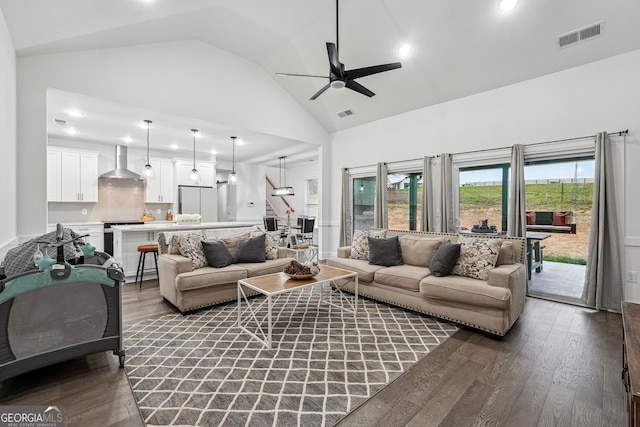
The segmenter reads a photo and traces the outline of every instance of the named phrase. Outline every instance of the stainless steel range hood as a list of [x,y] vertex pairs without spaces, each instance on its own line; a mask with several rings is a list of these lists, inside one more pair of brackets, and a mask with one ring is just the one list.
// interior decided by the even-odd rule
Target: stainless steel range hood
[[111,179],[131,179],[140,180],[142,179],[139,174],[137,174],[127,169],[127,147],[125,146],[117,145],[115,148],[115,169],[104,174],[100,175],[100,178]]

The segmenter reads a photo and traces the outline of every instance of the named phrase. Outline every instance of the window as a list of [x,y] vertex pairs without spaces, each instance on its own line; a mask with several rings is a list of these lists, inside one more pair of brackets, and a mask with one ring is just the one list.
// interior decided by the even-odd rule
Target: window
[[509,164],[492,165],[461,168],[459,174],[459,226],[461,230],[471,229],[482,220],[488,220],[488,225],[494,225],[500,230],[506,231],[507,227],[508,195]]
[[318,178],[310,179],[305,181],[305,215],[311,217],[318,217]]
[[367,230],[374,226],[374,207],[376,184],[376,176],[364,177],[353,178],[353,186],[352,190],[353,198],[353,230]]
[[420,228],[423,209],[422,204],[423,180],[422,173],[396,173],[388,173],[387,186],[387,214],[388,226],[390,229],[411,230],[416,230]]

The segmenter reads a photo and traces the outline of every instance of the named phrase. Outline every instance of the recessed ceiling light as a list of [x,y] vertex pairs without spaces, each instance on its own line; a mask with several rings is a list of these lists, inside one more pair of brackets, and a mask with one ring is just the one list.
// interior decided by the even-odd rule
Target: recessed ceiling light
[[236,144],[240,146],[244,145],[245,143],[242,139],[238,138],[236,140]]
[[72,116],[75,117],[80,117],[84,115],[81,111],[74,109],[69,109],[71,110],[67,110],[67,113]]
[[125,136],[127,137],[123,137],[122,139],[125,143],[129,143],[133,142],[133,139],[129,136]]
[[210,150],[210,154],[215,154],[213,155],[217,154],[217,151],[215,149],[211,149],[213,150]]
[[409,57],[412,53],[412,49],[410,45],[407,44],[401,45],[398,50],[398,54],[402,57]]
[[175,143],[171,144],[170,146],[173,150],[177,150],[179,149],[179,145]]
[[65,133],[66,132],[71,135],[73,135],[77,134],[77,130],[76,129],[72,127],[69,127],[65,129]]
[[498,6],[500,11],[505,12],[510,12],[515,9],[518,3],[518,0],[500,0]]

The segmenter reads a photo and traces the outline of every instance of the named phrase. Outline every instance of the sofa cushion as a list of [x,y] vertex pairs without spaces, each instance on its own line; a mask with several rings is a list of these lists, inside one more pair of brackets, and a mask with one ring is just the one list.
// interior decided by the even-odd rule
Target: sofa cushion
[[515,257],[515,253],[512,241],[503,241],[495,265],[496,267],[501,265],[508,264],[513,264],[516,262]]
[[399,240],[397,236],[386,239],[369,237],[368,236],[369,252],[369,264],[387,266],[397,266],[403,264],[402,256],[400,250]]
[[255,237],[261,235],[265,235],[265,260],[273,260],[278,259],[278,255],[279,241],[282,234],[278,231],[272,232],[254,231],[250,233],[250,237]]
[[366,231],[362,230],[356,230],[354,233],[352,243],[352,248],[350,254],[350,258],[354,259],[369,260],[369,248],[368,237],[379,238],[386,238],[386,230],[370,230]]
[[425,267],[429,268],[429,263],[444,240],[444,238],[431,238],[408,234],[399,237],[399,239],[403,263],[406,264]]
[[193,267],[195,269],[201,268],[207,265],[207,260],[202,245],[203,237],[203,233],[188,233],[190,234],[177,235],[175,240],[180,253],[183,256],[190,259]]
[[238,244],[236,258],[236,263],[246,263],[265,262],[265,234],[258,235],[260,236],[243,238],[239,239]]
[[235,260],[229,251],[225,243],[221,240],[213,240],[209,241],[203,241],[201,242],[208,266],[215,268],[221,268],[233,264]]
[[335,257],[327,260],[327,265],[351,271],[358,273],[358,278],[359,282],[369,283],[373,281],[375,272],[386,267],[368,264],[368,261],[349,258],[343,258]]
[[176,276],[175,284],[178,291],[185,291],[193,289],[197,289],[207,287],[211,287],[222,284],[236,283],[239,280],[247,278],[247,271],[236,263],[222,268],[203,267],[190,272],[182,273]]
[[228,247],[231,254],[234,258],[237,256],[237,250],[238,244],[240,239],[250,237],[251,232],[246,232],[223,238],[222,239]]
[[269,274],[275,273],[282,272],[286,266],[290,263],[293,258],[282,258],[275,260],[269,260],[264,262],[252,263],[241,263],[235,264],[245,269],[247,273],[247,277],[252,277]]
[[409,265],[401,265],[384,268],[375,272],[375,282],[384,285],[393,287],[406,289],[412,291],[419,291],[419,285],[422,279],[430,275],[430,271],[428,268]]
[[485,281],[464,277],[450,275],[445,277],[426,276],[421,282],[419,288],[424,297],[482,307],[496,308],[503,310],[508,310],[510,306],[511,293],[508,288],[492,286]]
[[502,244],[502,239],[489,239],[474,237],[460,236],[458,241],[461,245],[460,255],[456,264],[450,273],[457,275],[486,281],[488,278],[489,270],[495,267],[499,251]]
[[448,275],[451,270],[457,262],[460,252],[461,244],[457,243],[453,243],[450,241],[446,241],[441,244],[436,253],[431,259],[429,264],[429,268],[432,274],[437,277],[442,277]]

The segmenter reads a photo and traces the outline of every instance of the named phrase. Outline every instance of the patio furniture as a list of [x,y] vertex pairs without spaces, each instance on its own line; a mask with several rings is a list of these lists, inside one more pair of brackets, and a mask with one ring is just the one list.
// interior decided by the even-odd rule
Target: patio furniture
[[573,211],[526,211],[526,217],[527,231],[536,232],[559,233],[565,233],[576,234],[576,224],[573,220]]
[[552,236],[550,235],[552,234],[544,233],[526,232],[527,244],[527,250],[528,280],[530,280],[533,269],[538,273],[542,271],[543,267],[543,250],[544,246],[541,246],[540,242]]

